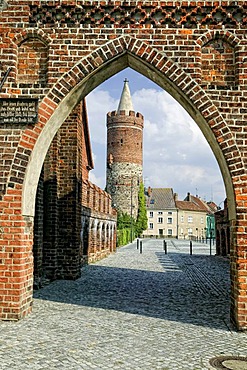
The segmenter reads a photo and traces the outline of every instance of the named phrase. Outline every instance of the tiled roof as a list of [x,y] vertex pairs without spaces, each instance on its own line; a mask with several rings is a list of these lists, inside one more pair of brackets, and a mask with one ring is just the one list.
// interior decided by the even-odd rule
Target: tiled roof
[[210,209],[205,202],[198,197],[196,197],[192,195],[190,195],[189,201],[187,196],[185,199],[187,200],[181,201],[176,201],[176,205],[178,209],[183,210],[206,212],[210,213]]
[[146,197],[147,203],[147,208],[150,209],[161,209],[159,210],[166,209],[172,209],[176,208],[175,202],[174,199],[173,192],[172,188],[152,188],[150,195]]

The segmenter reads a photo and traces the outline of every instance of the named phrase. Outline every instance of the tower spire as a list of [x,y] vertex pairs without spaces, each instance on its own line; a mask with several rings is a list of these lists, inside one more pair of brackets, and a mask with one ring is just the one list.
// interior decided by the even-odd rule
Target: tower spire
[[124,86],[122,92],[118,108],[117,113],[120,114],[120,111],[125,111],[125,114],[129,115],[129,111],[134,111],[129,86],[129,81],[125,78],[124,82]]

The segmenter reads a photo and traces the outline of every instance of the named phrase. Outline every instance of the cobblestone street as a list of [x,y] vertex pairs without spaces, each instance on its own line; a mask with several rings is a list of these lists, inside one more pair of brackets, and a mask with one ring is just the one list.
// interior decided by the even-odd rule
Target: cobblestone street
[[197,243],[193,243],[193,256],[189,255],[189,241],[169,240],[167,244],[168,254],[164,253],[162,240],[143,240],[143,253],[136,247],[136,243],[121,248],[113,255],[101,261],[83,268],[82,277],[75,281],[57,281],[35,293],[33,313],[20,322],[1,322],[0,351],[1,360],[0,369],[7,370],[49,369],[88,370],[94,369],[101,370],[115,369],[132,370],[186,370],[213,369],[209,364],[209,359],[218,356],[247,356],[247,333],[236,332],[230,325],[229,316],[229,262],[221,257],[209,256],[209,245]]

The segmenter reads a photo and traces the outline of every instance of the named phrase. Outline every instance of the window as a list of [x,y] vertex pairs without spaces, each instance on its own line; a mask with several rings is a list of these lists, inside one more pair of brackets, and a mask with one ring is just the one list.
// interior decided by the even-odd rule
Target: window
[[163,223],[163,218],[162,217],[158,217],[158,223]]
[[154,204],[154,199],[151,199],[150,202],[150,204]]
[[162,211],[158,211],[158,215],[162,215],[164,213]]
[[204,222],[204,218],[202,216],[201,218],[201,224],[205,223]]
[[193,235],[193,230],[194,229],[190,228],[188,230],[188,235]]
[[163,229],[159,229],[159,235],[162,236],[163,234]]
[[168,217],[167,222],[168,224],[172,224],[172,220],[173,222],[172,217]]
[[181,235],[183,235],[184,231],[183,233],[183,228],[181,228]]
[[169,236],[172,236],[172,229],[168,229],[167,231]]
[[153,229],[153,223],[149,223],[149,229]]
[[153,216],[153,212],[151,210],[149,213],[149,217],[152,218]]
[[192,216],[188,216],[188,223],[192,223],[193,221],[193,217]]
[[181,222],[184,222],[184,217],[185,216],[181,215]]
[[172,212],[170,211],[169,210],[168,215],[172,215]]

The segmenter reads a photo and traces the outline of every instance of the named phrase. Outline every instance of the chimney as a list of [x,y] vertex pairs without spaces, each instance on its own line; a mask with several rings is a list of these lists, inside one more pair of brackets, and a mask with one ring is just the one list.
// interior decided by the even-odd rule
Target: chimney
[[149,186],[147,191],[148,197],[151,197],[152,190],[150,186]]
[[174,201],[176,202],[178,199],[178,193],[174,193]]
[[191,202],[191,195],[189,191],[187,194],[187,201]]

